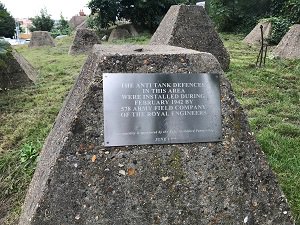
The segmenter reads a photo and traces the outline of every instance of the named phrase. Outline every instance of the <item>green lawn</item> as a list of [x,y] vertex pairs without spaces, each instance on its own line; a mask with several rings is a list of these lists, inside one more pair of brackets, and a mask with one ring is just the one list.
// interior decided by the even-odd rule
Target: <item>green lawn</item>
[[[0,223],[8,225],[14,224],[20,212],[20,207],[23,201],[32,175],[34,171],[36,159],[46,137],[50,130],[65,97],[71,87],[87,56],[68,56],[68,48],[71,42],[71,37],[57,41],[57,48],[44,48],[30,49],[25,46],[17,47],[18,51],[25,56],[39,72],[39,78],[36,86],[15,90],[4,91],[0,92]],[[299,104],[300,78],[300,61],[287,61],[271,59],[267,59],[266,66],[262,68],[254,68],[258,49],[251,48],[241,43],[242,37],[235,35],[223,35],[226,46],[229,50],[232,58],[230,70],[225,74],[230,80],[237,97],[243,106],[248,115],[252,130],[255,134],[273,169],[278,175],[281,186],[287,197],[298,225],[300,225],[300,110]],[[147,43],[149,36],[144,35],[138,38],[126,40],[131,43]]]
[[268,57],[265,66],[261,68],[255,68],[256,59],[259,52],[259,48],[251,48],[247,45],[241,44],[242,37],[230,35],[223,35],[226,47],[229,49],[231,56],[231,64],[230,69],[226,74],[232,84],[236,96],[248,115],[251,128],[266,155],[273,170],[277,173],[280,184],[289,202],[298,225],[300,224],[300,60],[278,60]]
[[[42,48],[30,49],[26,46],[17,47],[17,49],[37,70],[39,74],[37,85],[30,87],[16,90],[4,91],[0,92],[0,119],[1,123],[0,130],[0,224],[13,224],[20,212],[20,206],[24,200],[26,191],[34,171],[36,159],[45,139],[49,132],[65,97],[72,86],[87,56],[68,56],[68,49],[72,39],[68,38],[63,40],[58,40],[56,48]],[[8,215],[5,214],[9,211]]]

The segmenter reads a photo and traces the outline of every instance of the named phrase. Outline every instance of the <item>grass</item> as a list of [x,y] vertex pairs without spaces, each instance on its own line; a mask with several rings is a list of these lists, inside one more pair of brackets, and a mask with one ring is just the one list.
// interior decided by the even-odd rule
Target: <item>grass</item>
[[149,33],[143,33],[136,37],[133,37],[125,39],[115,40],[111,42],[106,42],[106,44],[148,44],[150,40],[151,36]]
[[49,132],[57,114],[67,93],[70,89],[82,66],[85,60],[86,56],[82,55],[78,56],[68,56],[68,49],[71,42],[71,37],[57,41],[56,48],[42,48],[30,49],[26,46],[18,47],[17,50],[26,57],[37,70],[39,74],[37,84],[31,87],[0,92],[0,122],[1,120],[0,132],[0,224],[14,224],[20,212],[20,207],[24,199],[25,194],[36,165],[36,159],[44,141]]
[[260,68],[256,68],[255,64],[259,49],[241,44],[242,37],[230,35],[223,35],[227,49],[229,49],[231,56],[231,64],[230,69],[226,74],[232,84],[235,94],[244,108],[248,116],[251,128],[266,155],[273,170],[277,173],[281,187],[286,196],[291,207],[297,225],[300,225],[300,122],[300,60],[282,60],[267,58],[265,67]]
[[[50,130],[65,97],[71,87],[87,56],[69,56],[67,53],[72,38],[58,40],[56,48],[45,48],[29,49],[25,46],[17,48],[33,65],[40,72],[36,86],[0,92],[0,224],[9,225],[14,224],[20,212],[20,207],[24,200],[25,194],[36,165],[36,159],[44,141]],[[223,34],[225,44],[231,53],[231,66],[226,75],[231,81],[235,94],[247,113],[252,130],[266,155],[271,166],[278,175],[280,184],[289,202],[298,225],[300,225],[300,123],[299,95],[300,85],[300,60],[290,61],[268,59],[265,68],[255,68],[255,63],[258,50],[242,44],[240,36]],[[139,44],[145,44],[149,42],[150,35],[141,35],[143,36],[123,41],[117,41],[116,44],[130,43]]]

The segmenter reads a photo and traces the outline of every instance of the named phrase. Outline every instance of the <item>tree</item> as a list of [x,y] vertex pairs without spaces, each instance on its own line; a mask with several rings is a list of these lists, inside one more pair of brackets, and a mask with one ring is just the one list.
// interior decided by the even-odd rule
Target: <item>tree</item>
[[252,1],[246,0],[209,0],[209,6],[210,10],[209,11],[210,15],[215,23],[215,24],[220,31],[225,31],[229,32],[236,31],[240,31],[247,32],[253,28],[254,24],[256,24],[258,19],[269,15],[270,13],[271,0],[250,0]]
[[283,15],[282,16],[287,19],[289,19],[292,24],[296,24],[300,23],[300,1],[298,0],[287,0],[289,1],[285,1],[285,3],[282,7],[282,9],[281,11]]
[[142,26],[143,28],[147,28],[151,31],[155,30],[159,24],[162,18],[167,12],[171,5],[189,3],[196,2],[193,0],[191,1],[185,0],[124,0],[114,1],[116,0],[91,0],[88,5],[94,15],[98,25],[102,28],[107,28],[111,24],[115,23],[117,19],[123,19],[130,20],[134,24]]
[[298,0],[272,0],[271,7],[271,18],[267,18],[272,24],[272,29],[271,36],[269,42],[272,44],[278,44],[279,42],[293,24],[297,24],[300,23],[300,1]]
[[60,35],[69,35],[71,32],[71,28],[70,28],[67,20],[65,20],[65,19],[62,15],[61,13],[60,18],[60,19],[57,24],[55,24],[51,31],[51,33],[52,37],[56,37]]
[[70,30],[72,29],[70,29],[68,21],[64,18],[62,14],[61,13],[59,23],[57,28],[59,31],[61,35],[68,35],[70,34]]
[[11,38],[14,36],[15,30],[15,21],[13,17],[9,14],[4,5],[0,2],[0,36],[2,36],[6,37]]
[[54,25],[54,20],[51,19],[51,15],[48,14],[46,9],[41,9],[40,14],[41,15],[35,16],[32,20],[32,25],[33,25],[30,29],[30,31],[48,31],[50,32]]

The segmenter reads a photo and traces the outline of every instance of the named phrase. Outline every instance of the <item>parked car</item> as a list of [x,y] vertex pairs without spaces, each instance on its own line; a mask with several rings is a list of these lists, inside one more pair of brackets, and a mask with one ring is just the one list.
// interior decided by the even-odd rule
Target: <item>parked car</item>
[[59,35],[54,39],[61,39],[68,36],[69,35]]
[[200,0],[198,0],[196,4],[196,5],[201,6],[204,8],[205,8],[205,1],[203,0],[198,1]]

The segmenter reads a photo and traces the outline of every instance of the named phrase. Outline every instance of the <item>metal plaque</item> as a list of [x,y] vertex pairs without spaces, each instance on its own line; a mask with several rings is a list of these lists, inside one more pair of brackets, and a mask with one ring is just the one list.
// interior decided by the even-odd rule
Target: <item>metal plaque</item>
[[103,73],[103,79],[104,85],[103,89],[104,95],[104,136],[105,146],[117,146],[151,144],[185,143],[200,142],[214,142],[221,141],[222,135],[219,75],[206,73],[196,74],[125,73]]

